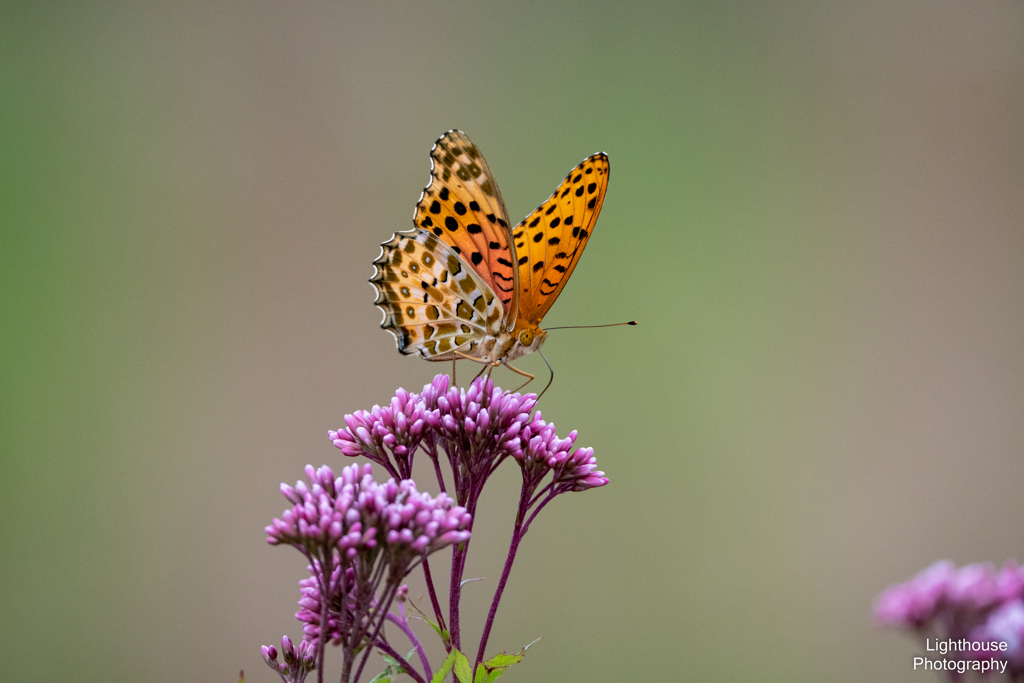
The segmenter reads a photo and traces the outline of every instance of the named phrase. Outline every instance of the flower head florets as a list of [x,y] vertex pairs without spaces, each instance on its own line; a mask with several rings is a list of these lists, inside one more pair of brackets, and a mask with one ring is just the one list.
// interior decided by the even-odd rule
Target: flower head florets
[[[536,396],[532,394],[505,393],[488,378],[481,377],[473,381],[468,389],[453,387],[442,393],[438,391],[435,399],[429,403],[428,421],[442,440],[446,451],[450,449],[455,452],[456,460],[470,469],[485,467],[497,459],[514,454],[520,446],[519,433],[530,418],[530,412],[536,404]],[[432,389],[440,388],[435,381]]]
[[419,395],[399,389],[388,406],[382,407],[376,405],[369,411],[359,411],[345,416],[346,429],[329,432],[329,439],[346,455],[352,457],[362,455],[384,467],[394,478],[405,479],[411,477],[412,458],[423,436],[426,416],[425,403]]
[[1024,600],[1018,598],[1005,603],[989,615],[984,624],[972,630],[969,636],[971,640],[979,642],[1006,642],[1007,650],[1002,652],[1001,656],[1007,661],[1009,673],[1014,677],[1024,672]]
[[1024,673],[1024,568],[1009,560],[998,572],[991,564],[974,563],[958,568],[950,561],[940,561],[922,571],[908,582],[890,587],[879,596],[875,608],[876,619],[881,623],[913,630],[923,637],[974,641],[978,646],[967,651],[969,656],[979,659],[997,658],[1005,662],[1005,669],[1014,681]]
[[[298,618],[308,641],[317,644],[322,636],[327,640],[349,642],[350,647],[358,646],[363,636],[379,623],[399,583],[419,559],[450,544],[468,540],[472,516],[443,493],[435,497],[418,491],[413,480],[375,482],[369,465],[345,467],[337,479],[329,467],[306,467],[307,481],[281,487],[282,493],[293,505],[266,527],[269,543],[293,545],[310,559],[310,577],[301,580]],[[380,577],[385,575],[388,588],[380,599],[375,592]],[[378,611],[378,599],[385,601]]]
[[[356,585],[354,568],[337,565],[328,580],[329,607],[326,613],[326,640],[338,643],[344,634],[350,630],[349,622],[356,609],[356,601],[357,597],[354,593]],[[304,636],[310,643],[317,645],[324,630],[321,623],[322,604],[319,568],[312,565],[306,567],[311,576],[299,581],[300,591],[299,610],[294,616],[301,622]]]
[[316,649],[314,645],[304,640],[296,647],[286,635],[282,637],[280,654],[283,661],[279,661],[277,648],[273,646],[261,646],[261,652],[264,660],[281,678],[286,683],[302,683],[310,671],[315,667],[316,657]]
[[315,470],[310,464],[306,466],[307,483],[299,480],[294,487],[285,484],[281,485],[282,494],[294,505],[265,528],[270,544],[289,544],[315,555],[338,549],[352,557],[360,548],[375,548],[377,529],[365,523],[358,505],[358,496],[362,491],[378,486],[371,476],[371,465],[354,465],[343,469],[342,476],[335,478],[332,470],[327,465]]
[[975,563],[958,568],[949,560],[937,562],[905,583],[892,586],[882,593],[876,602],[875,615],[880,623],[920,630],[933,623],[943,623],[951,632],[949,637],[963,637],[968,630],[984,619],[992,608],[1024,594],[1024,570],[1011,561],[998,571],[990,564]]
[[554,424],[545,422],[539,410],[522,429],[520,440],[522,445],[513,455],[524,470],[524,477],[539,479],[551,470],[555,492],[580,491],[606,485],[609,481],[602,471],[596,471],[596,459],[591,448],[574,449],[577,433],[574,429],[565,439],[557,437]]
[[294,505],[265,528],[269,543],[293,545],[313,554],[335,549],[350,558],[365,550],[375,550],[382,538],[390,553],[410,550],[415,554],[424,554],[468,538],[469,515],[443,493],[435,498],[418,491],[412,479],[396,482],[392,479],[382,484],[373,480],[369,464],[361,466],[353,465],[343,469],[342,475],[336,479],[327,465],[317,470],[307,465],[306,472],[309,483],[298,481],[294,487],[282,483],[281,492]]
[[[333,444],[347,457],[363,456],[385,468],[392,478],[381,484],[373,479],[370,465],[345,467],[337,478],[329,467],[306,467],[306,480],[280,487],[291,506],[265,528],[269,544],[294,546],[307,558],[310,576],[300,581],[299,619],[306,640],[291,658],[301,663],[313,647],[313,657],[322,667],[324,645],[331,641],[343,651],[342,681],[358,680],[373,647],[399,658],[382,629],[387,618],[415,642],[404,612],[409,590],[401,581],[421,560],[438,623],[445,623],[430,577],[426,556],[453,544],[446,642],[459,648],[459,599],[474,510],[488,478],[507,457],[516,460],[522,468],[523,482],[509,554],[479,647],[478,662],[482,660],[489,630],[515,551],[534,518],[558,494],[604,486],[609,480],[597,468],[592,448],[575,448],[577,432],[559,439],[553,424],[546,423],[539,412],[532,416],[538,397],[502,391],[487,376],[476,379],[465,389],[454,387],[446,375],[437,375],[418,395],[400,388],[387,405],[345,415],[345,427],[328,433]],[[436,498],[419,491],[411,478],[414,457],[420,449],[430,458],[441,493]],[[264,659],[289,683],[299,683],[307,671],[279,665],[276,648],[263,648]],[[449,498],[441,462],[442,453],[450,467],[453,498]],[[417,645],[427,679],[433,679],[425,654]],[[399,615],[387,612],[397,598]]]

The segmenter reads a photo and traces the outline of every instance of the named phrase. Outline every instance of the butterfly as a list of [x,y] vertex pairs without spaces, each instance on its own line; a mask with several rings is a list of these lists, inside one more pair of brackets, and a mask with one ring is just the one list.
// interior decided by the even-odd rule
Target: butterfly
[[416,205],[413,230],[397,232],[382,247],[371,282],[377,293],[375,303],[383,312],[382,328],[394,335],[399,352],[435,361],[473,360],[491,367],[502,365],[532,381],[534,376],[510,365],[510,361],[539,350],[548,333],[539,324],[567,283],[593,231],[608,186],[609,164],[606,153],[593,154],[575,167],[543,204],[512,228],[497,184],[481,152],[465,133],[453,129],[440,137],[432,147],[430,180]]

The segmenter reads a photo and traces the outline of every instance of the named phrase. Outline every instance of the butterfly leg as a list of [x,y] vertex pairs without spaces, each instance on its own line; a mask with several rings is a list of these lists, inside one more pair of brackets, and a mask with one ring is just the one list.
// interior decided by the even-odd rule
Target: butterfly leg
[[486,372],[489,370],[489,366],[485,365],[481,369],[474,378],[474,381],[479,378]]
[[454,356],[452,359],[452,385],[457,387],[456,370],[456,359]]
[[525,382],[513,391],[517,392],[519,391],[533,380],[535,376],[524,371],[518,369],[511,365],[507,363],[501,363],[507,368],[520,375],[528,378],[526,382]]
[[480,377],[483,373],[489,369],[490,365],[488,362],[464,353],[456,349],[453,352],[454,356],[453,359],[453,387],[454,385],[454,368],[456,357],[460,357],[483,365],[479,373],[474,378],[474,380]]

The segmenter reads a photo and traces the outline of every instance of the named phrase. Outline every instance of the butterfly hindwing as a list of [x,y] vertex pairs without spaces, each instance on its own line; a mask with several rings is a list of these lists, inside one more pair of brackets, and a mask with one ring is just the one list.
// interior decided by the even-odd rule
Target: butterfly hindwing
[[382,244],[381,254],[374,262],[377,271],[371,281],[378,293],[376,304],[385,313],[381,326],[395,336],[399,351],[407,355],[415,353],[430,360],[451,359],[454,348],[470,356],[484,340],[494,338],[500,332],[503,315],[503,308],[496,295],[475,271],[468,267],[452,248],[429,232],[418,229],[394,234],[390,240]]
[[497,185],[483,156],[469,138],[462,131],[452,130],[440,137],[431,151],[432,166],[430,183],[424,190],[416,207],[414,222],[416,226],[433,234],[455,249],[501,299],[505,312],[505,326],[510,329],[516,314],[516,287],[517,271],[510,243],[511,235],[507,212]]
[[608,182],[609,164],[607,155],[599,153],[589,157],[575,167],[547,200],[512,230],[517,255],[520,294],[518,315],[526,321],[538,324],[561,292],[573,271],[591,234],[604,200]]

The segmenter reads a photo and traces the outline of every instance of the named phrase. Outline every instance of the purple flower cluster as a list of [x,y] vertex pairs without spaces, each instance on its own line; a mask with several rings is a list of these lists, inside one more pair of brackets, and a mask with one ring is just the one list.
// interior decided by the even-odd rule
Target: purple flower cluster
[[468,389],[447,388],[448,376],[438,375],[431,384],[424,387],[424,403],[430,411],[428,419],[446,450],[452,449],[448,458],[472,470],[487,469],[482,466],[519,452],[521,444],[519,435],[537,401],[534,394],[506,393],[489,379],[481,378],[474,381]]
[[[508,561],[510,567],[518,544],[536,515],[558,494],[604,486],[609,480],[597,468],[592,448],[575,448],[576,431],[564,439],[557,438],[554,425],[544,422],[539,411],[531,415],[537,403],[536,395],[505,392],[487,377],[476,378],[466,390],[451,385],[448,375],[439,375],[418,394],[400,389],[388,405],[344,416],[346,428],[329,432],[330,440],[348,457],[362,456],[386,468],[394,476],[409,477],[416,452],[421,449],[431,460],[441,492],[447,489],[441,466],[442,453],[450,468],[455,499],[473,515],[485,484],[497,467],[511,456],[522,468],[523,488]],[[460,643],[459,598],[468,544],[459,544],[453,552],[449,610],[452,641],[457,648]],[[424,566],[437,620],[443,622],[429,574],[429,565]],[[550,473],[552,478],[542,487],[541,482]],[[499,600],[504,581],[495,596]],[[485,627],[484,643],[489,629]]]
[[[536,404],[535,394],[505,393],[488,378],[478,378],[466,389],[450,387],[448,375],[439,375],[417,395],[400,388],[389,405],[344,416],[347,428],[329,432],[330,440],[348,457],[362,456],[386,468],[393,475],[411,472],[412,456],[421,447],[437,465],[439,447],[443,450],[452,469],[457,499],[471,511],[484,482],[496,466],[510,455],[534,478],[552,471],[554,487],[560,492],[580,491],[605,485],[609,481],[597,468],[592,448],[571,449],[577,439],[575,430],[565,439],[557,438],[553,424],[545,423],[540,412],[530,415]],[[437,469],[442,490],[445,484]]]
[[[391,555],[422,555],[468,539],[471,518],[464,508],[452,505],[452,501],[444,492],[435,498],[418,491],[413,480],[376,482],[372,477],[370,464],[361,466],[355,465],[344,468],[340,477],[335,478],[331,469],[325,465],[318,470],[307,464],[306,471],[310,484],[300,481],[293,487],[282,483],[281,492],[294,505],[265,528],[269,543],[292,545],[314,556],[325,550],[336,550],[349,559],[365,551],[383,550]],[[378,548],[380,538],[384,541],[382,548]]]
[[452,467],[459,501],[464,504],[471,497],[472,482],[481,484],[493,467],[507,456],[516,454],[520,446],[518,436],[536,402],[536,396],[505,393],[488,379],[478,378],[468,389],[450,388],[448,375],[439,375],[418,394],[399,389],[388,407],[375,406],[369,411],[361,411],[345,416],[346,429],[329,432],[330,440],[348,457],[362,456],[384,467],[393,475],[410,472],[414,455],[421,446],[436,466],[439,446],[444,450]]
[[399,389],[389,406],[382,407],[376,405],[369,411],[360,410],[344,417],[347,428],[339,431],[329,431],[330,440],[347,456],[352,457],[362,455],[382,466],[396,479],[407,479],[411,478],[412,458],[419,446],[428,417],[427,407],[419,395]]
[[298,617],[309,645],[321,653],[324,641],[332,640],[345,651],[344,675],[351,675],[354,656],[368,641],[374,642],[401,581],[419,560],[448,545],[469,540],[471,516],[442,492],[435,498],[418,491],[413,480],[375,482],[371,464],[347,466],[337,478],[329,467],[306,467],[307,482],[298,481],[294,487],[282,483],[281,492],[293,505],[264,529],[271,545],[290,545],[300,550],[309,560],[310,577],[301,581]]
[[609,481],[602,471],[596,471],[596,459],[591,448],[580,448],[572,451],[578,433],[574,429],[565,439],[558,439],[554,425],[544,422],[541,412],[537,411],[529,423],[523,428],[521,439],[523,446],[515,451],[514,456],[524,470],[524,477],[542,477],[549,471],[553,473],[552,486],[555,493],[570,491],[581,491],[606,485]]
[[942,623],[951,631],[950,637],[964,637],[978,618],[984,617],[996,607],[1010,600],[1020,598],[1024,592],[1024,567],[1018,567],[1014,561],[1009,562],[999,571],[990,564],[975,563],[958,568],[949,560],[937,562],[919,573],[908,582],[890,587],[880,595],[876,603],[875,614],[880,623],[911,629],[921,629],[931,624]]
[[1019,597],[1004,603],[991,613],[983,624],[973,629],[970,633],[969,638],[977,642],[994,641],[1007,643],[1007,651],[1002,655],[1008,661],[1008,671],[1014,676],[1021,676],[1024,672],[1024,623],[1024,601]]
[[[508,554],[485,624],[473,670],[481,667],[490,630],[520,542],[537,514],[557,495],[605,486],[609,481],[597,467],[592,448],[576,448],[576,431],[561,439],[535,408],[536,395],[504,392],[487,377],[476,378],[465,390],[452,385],[447,375],[439,375],[418,394],[399,389],[388,404],[344,416],[345,428],[329,432],[330,441],[348,457],[362,456],[385,469],[392,478],[383,484],[373,480],[370,464],[345,467],[337,478],[329,467],[306,467],[306,480],[280,489],[292,506],[265,528],[269,544],[295,546],[307,559],[310,576],[300,582],[299,619],[306,640],[284,664],[288,683],[301,683],[296,662],[303,662],[310,649],[322,675],[325,643],[330,642],[343,649],[342,683],[358,680],[372,650],[382,651],[393,674],[402,669],[418,683],[433,679],[433,670],[403,610],[408,589],[400,583],[417,564],[422,567],[434,614],[435,628],[451,655],[461,648],[460,598],[474,512],[486,482],[500,464],[509,458],[521,466],[522,486]],[[427,556],[448,545],[453,545],[447,615],[440,604]],[[436,498],[420,492],[411,478],[415,455],[422,451],[431,461],[440,492]],[[393,648],[382,628],[386,619],[412,642],[422,666],[421,674]],[[266,662],[281,674],[273,648],[264,648]],[[447,486],[441,464],[446,462],[451,485]],[[398,614],[388,611],[397,597]]]
[[[347,592],[343,595],[335,588],[331,593],[333,600],[324,611],[321,594],[318,567],[314,565],[306,566],[311,576],[299,581],[300,591],[299,610],[294,616],[301,622],[304,636],[310,643],[317,645],[323,632],[321,619],[326,618],[326,641],[333,641],[336,645],[340,643],[345,633],[351,630],[351,621],[356,608],[357,595],[355,590],[356,584],[354,567],[343,568],[339,563],[332,572],[327,585],[333,587],[347,586]],[[346,575],[343,582],[341,575],[343,570]],[[364,622],[361,626],[365,627],[365,615]]]
[[309,642],[303,641],[296,647],[288,637],[284,636],[281,642],[281,653],[283,661],[278,661],[278,650],[273,645],[261,647],[262,656],[267,665],[276,672],[285,683],[303,683],[309,672],[316,666],[316,647]]
[[1002,641],[1007,643],[1009,649],[999,654],[1009,662],[1008,671],[1014,676],[1024,673],[1024,568],[1011,560],[998,570],[991,564],[974,563],[958,568],[951,561],[945,560],[931,565],[903,584],[894,585],[885,590],[876,601],[875,616],[880,624],[900,627],[937,639],[964,639],[981,642]]

